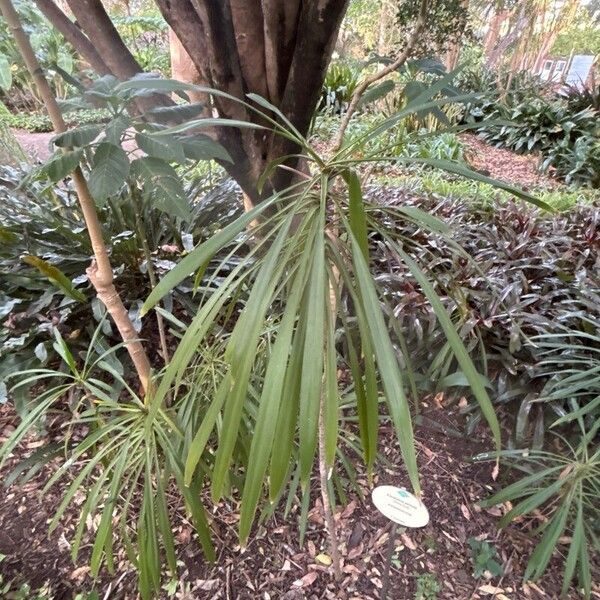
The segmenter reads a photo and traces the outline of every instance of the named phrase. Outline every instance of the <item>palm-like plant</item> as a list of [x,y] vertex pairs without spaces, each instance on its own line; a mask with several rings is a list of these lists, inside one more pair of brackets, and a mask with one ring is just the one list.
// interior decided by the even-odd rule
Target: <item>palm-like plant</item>
[[[168,482],[174,480],[192,513],[207,556],[211,555],[206,524],[199,501],[199,491],[207,480],[215,501],[237,488],[241,494],[240,539],[246,543],[267,485],[269,499],[277,502],[289,482],[307,491],[317,454],[320,459],[322,490],[326,489],[340,447],[342,417],[357,416],[361,450],[370,473],[375,465],[382,398],[396,431],[411,486],[420,493],[411,416],[399,354],[395,344],[396,328],[382,307],[379,287],[370,273],[370,248],[376,236],[411,271],[433,308],[455,356],[478,401],[499,447],[500,429],[484,385],[419,260],[415,241],[400,239],[364,201],[357,166],[359,162],[388,160],[382,155],[353,159],[352,148],[378,137],[410,115],[468,97],[434,98],[449,80],[445,77],[408,103],[401,112],[368,131],[329,158],[321,157],[278,110],[257,96],[250,97],[248,107],[262,114],[264,135],[283,135],[294,141],[309,170],[298,174],[297,182],[236,219],[193,250],[157,284],[143,307],[146,312],[192,273],[201,299],[198,313],[184,329],[177,350],[146,398],[140,398],[103,356],[93,362],[114,380],[111,387],[85,367],[85,376],[78,370],[75,359],[62,351],[71,374],[58,374],[60,383],[20,426],[2,452],[6,457],[30,427],[74,386],[82,391],[85,408],[74,420],[90,426],[90,433],[78,446],[68,446],[70,456],[51,482],[56,481],[75,460],[84,460],[84,467],[68,489],[58,519],[80,485],[91,490],[82,515],[101,512],[101,523],[96,535],[91,563],[96,573],[104,556],[110,569],[114,534],[119,534],[140,574],[140,589],[145,599],[159,589],[159,559],[161,545],[171,568],[175,563],[165,492]],[[187,142],[186,132],[208,126],[248,127],[246,123],[220,119],[202,119],[169,128],[145,123],[145,147],[173,162],[173,151]],[[187,90],[196,87],[165,80],[139,78],[126,83],[111,82],[107,97]],[[120,136],[108,137],[121,115],[83,140],[85,131],[64,134],[78,137],[78,156],[111,143],[111,153],[125,163],[118,147]],[[412,206],[389,209],[425,230],[443,234],[445,224]],[[451,162],[408,158],[404,161],[425,164],[490,183],[489,179]],[[126,175],[99,182],[103,197],[120,191]],[[340,367],[350,373],[352,397],[342,397],[348,389],[337,378]],[[68,157],[57,159],[61,179],[73,168]],[[50,371],[21,374],[20,385],[34,377],[56,377]],[[139,516],[136,528],[126,521],[135,503]],[[533,198],[496,181],[496,185],[534,202]],[[177,328],[182,324],[164,310],[156,309]],[[273,163],[263,175],[266,183],[274,169],[288,167]],[[152,191],[154,172],[141,179]],[[111,516],[118,509],[119,531],[115,531]],[[95,156],[91,174],[102,175]],[[198,88],[215,95],[223,92]],[[180,114],[188,107],[175,107]]]
[[[411,257],[415,246],[397,239],[365,204],[356,167],[359,162],[387,160],[380,155],[354,160],[351,149],[388,131],[406,116],[464,98],[430,100],[448,83],[445,77],[414,98],[401,112],[373,128],[329,158],[320,157],[278,110],[257,96],[250,97],[251,105],[276,132],[294,141],[309,168],[291,188],[277,194],[244,215],[194,250],[160,282],[143,306],[146,311],[188,275],[202,269],[216,252],[233,243],[250,245],[252,249],[223,282],[207,295],[162,377],[154,399],[160,404],[175,387],[175,395],[198,348],[207,343],[215,325],[234,312],[243,289],[249,288],[248,299],[234,322],[224,356],[227,371],[188,450],[185,472],[186,481],[192,481],[196,468],[214,441],[214,463],[210,471],[212,496],[215,501],[228,491],[232,473],[238,474],[242,493],[240,537],[246,543],[266,480],[271,500],[277,499],[289,478],[296,442],[301,485],[308,485],[318,445],[321,421],[325,466],[332,470],[339,436],[340,394],[337,371],[341,364],[348,368],[353,383],[362,451],[370,472],[376,459],[380,397],[384,398],[397,434],[409,480],[416,492],[420,492],[409,405],[391,330],[381,306],[378,288],[369,271],[369,239],[375,234],[405,263],[432,305],[445,334],[491,428],[497,445],[500,437],[497,420],[483,384],[450,319],[418,261]],[[251,394],[254,358],[269,316],[271,330],[261,390],[257,390],[257,413],[251,417],[253,432],[248,432],[247,397]],[[430,231],[444,232],[444,224],[418,209],[397,207],[397,213]],[[407,159],[482,180],[491,181],[455,163],[423,159]],[[156,134],[176,135],[207,123],[199,119]],[[536,200],[496,181],[498,185],[534,202]],[[233,122],[211,120],[210,125],[239,125]],[[264,179],[269,177],[276,164],[267,169]]]
[[560,415],[552,424],[550,429],[560,430],[559,442],[562,452],[532,451],[508,451],[501,454],[525,475],[484,502],[488,506],[509,501],[515,504],[503,517],[500,524],[504,526],[513,520],[540,511],[544,518],[537,531],[543,535],[531,556],[525,574],[525,579],[538,579],[544,573],[557,546],[567,536],[569,547],[564,566],[563,594],[567,593],[569,587],[576,574],[586,599],[590,597],[592,584],[591,567],[591,552],[600,550],[600,511],[597,503],[600,492],[600,449],[597,436],[600,431],[600,341],[598,321],[584,317],[585,331],[565,331],[537,336],[532,341],[540,346],[544,358],[538,366],[543,374],[549,378],[537,401],[552,408],[552,412]]

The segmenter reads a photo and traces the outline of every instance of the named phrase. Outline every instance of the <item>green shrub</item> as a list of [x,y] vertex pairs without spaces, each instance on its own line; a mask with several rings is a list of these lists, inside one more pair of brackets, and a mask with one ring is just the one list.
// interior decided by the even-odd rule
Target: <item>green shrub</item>
[[[469,107],[465,120],[474,123],[480,123],[479,136],[494,146],[508,148],[517,152],[540,152],[540,169],[565,181],[594,188],[600,184],[600,115],[594,107],[594,96],[582,101],[578,98],[572,100],[544,95],[540,87],[536,95],[535,88],[525,91],[518,89],[501,99],[499,90],[488,92],[487,97]],[[581,103],[588,106],[580,109]],[[587,99],[591,99],[591,104],[587,104]]]
[[600,447],[598,443],[600,428],[600,319],[581,314],[581,323],[585,331],[563,328],[557,333],[540,335],[532,340],[540,349],[540,360],[536,366],[537,376],[545,381],[543,388],[532,401],[540,405],[551,405],[558,417],[546,424],[546,428],[555,435],[552,451],[531,449],[525,444],[518,445],[520,449],[503,453],[502,457],[516,472],[516,479],[484,502],[484,507],[511,502],[510,508],[499,523],[504,526],[519,518],[532,518],[541,514],[541,521],[534,531],[542,536],[531,556],[524,577],[535,580],[541,577],[546,570],[555,550],[562,545],[568,546],[568,552],[562,554],[564,562],[563,595],[568,592],[569,586],[576,575],[586,598],[590,597],[592,585],[591,565],[600,548],[600,507],[597,501],[600,493]]
[[571,111],[575,113],[585,109],[590,108],[596,111],[600,111],[600,84],[595,84],[593,83],[589,86],[585,86],[583,87],[571,85],[566,87],[560,94],[565,97],[567,105]]
[[[13,114],[7,111],[0,112],[0,121],[10,127],[18,129],[23,129],[30,132],[54,132],[52,122],[46,113],[21,113]],[[64,115],[65,122],[68,127],[75,127],[75,126],[101,122],[108,119],[110,113],[102,109],[85,109],[79,111],[69,112]]]
[[[178,569],[166,493],[174,490],[193,517],[207,557],[213,557],[199,491],[209,483],[213,501],[239,493],[239,538],[244,545],[257,518],[268,516],[287,493],[292,504],[299,488],[307,504],[317,450],[324,470],[333,470],[337,457],[353,471],[342,449],[350,439],[372,473],[377,456],[380,398],[384,397],[413,489],[419,490],[410,408],[391,335],[389,318],[379,299],[383,288],[369,270],[377,255],[369,249],[369,235],[380,236],[387,251],[394,254],[421,284],[448,342],[490,425],[495,443],[499,447],[500,429],[486,390],[441,301],[426,276],[420,253],[407,255],[385,216],[371,212],[364,202],[361,182],[345,147],[333,158],[323,161],[302,136],[271,121],[276,130],[295,140],[311,168],[308,178],[241,215],[198,245],[181,243],[190,250],[154,287],[138,315],[155,308],[177,329],[178,347],[145,398],[141,398],[110,360],[118,349],[97,349],[95,333],[84,352],[75,352],[55,327],[53,347],[62,359],[61,368],[12,373],[18,389],[32,381],[51,382],[30,404],[31,409],[0,450],[3,459],[49,411],[64,410],[68,423],[84,427],[84,438],[65,435],[54,455],[48,447],[35,456],[42,461],[61,454],[63,458],[47,487],[76,470],[51,527],[55,526],[80,487],[87,491],[74,537],[74,554],[81,548],[86,518],[100,517],[91,546],[90,570],[95,578],[104,563],[111,572],[117,537],[138,570],[140,593],[145,600],[160,589],[162,557],[172,573]],[[202,215],[201,205],[196,213],[172,163],[219,154],[222,149],[200,135],[185,136],[199,124],[195,120],[167,130],[136,116],[128,118],[117,107],[137,93],[178,91],[183,87],[170,81],[139,77],[123,83],[105,77],[99,84],[116,112],[109,123],[70,130],[53,140],[57,146],[74,148],[56,156],[40,170],[54,182],[63,181],[80,161],[100,210],[116,204],[120,210],[136,210],[141,193],[156,219],[166,214],[176,229]],[[445,233],[444,223],[422,212],[399,207],[396,213],[420,232]],[[174,304],[181,290],[199,292],[193,317],[180,319],[158,305]],[[148,156],[130,158],[121,146],[132,134]],[[365,133],[373,138],[398,124],[390,118]],[[267,123],[275,108],[253,96]],[[338,369],[344,364],[354,391],[348,395],[348,380],[338,380]],[[141,237],[165,235],[159,224]],[[193,112],[196,107],[180,106],[168,110]],[[69,283],[52,272],[54,279],[68,288]],[[331,238],[331,222],[340,232]],[[455,163],[440,163],[452,171]],[[515,190],[522,198],[536,200]]]
[[[505,525],[517,517],[542,515],[534,532],[543,534],[530,559],[524,578],[537,580],[544,573],[555,550],[564,543],[571,544],[564,558],[564,593],[577,572],[580,586],[589,598],[591,563],[600,550],[600,512],[596,500],[600,491],[600,376],[600,282],[597,267],[600,256],[600,238],[597,227],[598,206],[579,206],[560,215],[542,215],[508,203],[498,206],[466,205],[460,198],[453,201],[437,197],[430,200],[415,200],[415,206],[446,221],[452,233],[446,238],[428,239],[401,219],[394,218],[397,233],[408,253],[414,244],[429,261],[430,275],[467,348],[478,358],[494,403],[509,409],[511,433],[507,451],[500,456],[518,471],[517,478],[484,504],[514,503],[500,524]],[[449,354],[420,286],[400,264],[390,265],[390,255],[382,253],[380,283],[385,288],[387,309],[399,319],[397,343],[408,370],[413,370],[413,395],[444,391],[447,398],[463,396],[463,374]],[[478,542],[472,550],[477,577],[495,560],[489,549]],[[466,430],[470,433],[479,417],[467,408],[471,421]],[[393,208],[381,209],[393,218]],[[479,458],[496,458],[489,454]]]
[[117,17],[113,17],[112,20],[116,27],[126,46],[131,49],[136,59],[145,72],[159,72],[165,76],[170,75],[170,62],[167,24],[159,13],[156,14],[135,14]]
[[[64,98],[73,93],[74,88],[68,84],[59,72],[59,69],[70,75],[76,70],[76,56],[71,47],[57,30],[48,23],[34,3],[28,0],[15,0],[14,5],[26,30],[30,35],[31,42],[37,58],[46,74],[57,98]],[[12,34],[4,20],[0,17],[0,88],[2,92],[2,99],[14,109],[31,111],[40,109],[43,105],[39,93],[17,48]]]
[[345,112],[351,99],[352,95],[358,84],[360,79],[360,70],[351,67],[350,65],[342,63],[334,63],[330,65],[325,77],[321,98],[317,109],[326,114],[334,115],[338,115]]

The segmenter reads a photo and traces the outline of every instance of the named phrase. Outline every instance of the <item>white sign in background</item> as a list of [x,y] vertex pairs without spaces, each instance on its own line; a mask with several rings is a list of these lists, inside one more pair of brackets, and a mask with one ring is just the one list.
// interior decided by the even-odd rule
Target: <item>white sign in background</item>
[[580,89],[584,87],[594,62],[594,55],[574,55],[571,62],[565,81],[566,84],[573,85]]

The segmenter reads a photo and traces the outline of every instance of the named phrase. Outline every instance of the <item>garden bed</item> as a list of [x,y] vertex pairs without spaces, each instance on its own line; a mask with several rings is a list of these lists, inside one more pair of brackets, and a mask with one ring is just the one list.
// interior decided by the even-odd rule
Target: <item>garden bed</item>
[[[443,398],[435,397],[424,403],[426,414],[416,432],[424,500],[431,514],[431,524],[420,530],[398,530],[388,599],[415,599],[417,590],[439,590],[424,599],[557,599],[561,586],[560,570],[550,568],[544,579],[536,584],[523,584],[522,575],[534,542],[523,532],[538,525],[535,518],[525,527],[497,531],[497,520],[505,508],[481,509],[476,503],[487,496],[494,485],[491,463],[473,463],[469,458],[492,445],[486,430],[482,428],[471,438],[458,437],[463,424],[457,408],[443,406]],[[369,498],[370,487],[362,466],[357,460],[358,483],[365,500],[350,492],[347,506],[339,508],[336,516],[343,558],[343,581],[336,585],[327,566],[328,545],[318,500],[312,496],[305,542],[299,545],[297,512],[294,508],[287,519],[282,517],[283,508],[277,510],[274,517],[256,529],[245,551],[237,543],[236,527],[239,516],[235,503],[220,503],[211,516],[219,549],[218,562],[213,565],[205,563],[186,518],[174,520],[178,557],[182,564],[180,577],[162,597],[209,599],[372,600],[379,598],[389,530],[388,521],[375,510]],[[0,567],[4,581],[27,582],[34,590],[46,586],[49,592],[40,598],[71,599],[94,588],[102,598],[136,598],[136,576],[121,550],[114,576],[105,575],[94,587],[85,560],[90,551],[89,540],[76,564],[71,561],[69,540],[77,524],[77,515],[71,511],[52,535],[47,535],[48,523],[60,501],[64,483],[41,498],[40,493],[50,474],[45,468],[23,487],[10,487],[0,501],[0,553],[7,555]],[[397,446],[389,427],[381,430],[387,442],[374,484],[407,485]],[[491,549],[503,567],[503,575],[491,578],[475,577],[469,540],[480,541],[478,553]],[[6,404],[0,413],[0,438],[5,439],[15,418]],[[45,440],[33,437],[15,453],[15,461],[25,458]],[[58,423],[49,426],[50,436]],[[4,479],[10,467],[0,473]],[[600,598],[600,587],[593,593]]]

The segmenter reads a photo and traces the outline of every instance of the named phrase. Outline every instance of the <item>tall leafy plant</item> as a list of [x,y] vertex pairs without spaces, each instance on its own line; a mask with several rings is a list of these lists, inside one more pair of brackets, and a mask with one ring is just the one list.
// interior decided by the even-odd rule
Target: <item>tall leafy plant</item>
[[[18,374],[18,385],[39,376],[57,377],[59,384],[20,425],[3,452],[5,457],[36,421],[59,402],[71,385],[76,385],[86,408],[73,421],[94,423],[88,436],[71,451],[85,465],[63,500],[66,507],[79,485],[92,490],[83,510],[102,515],[92,557],[95,572],[103,557],[110,569],[114,534],[119,536],[139,570],[141,591],[145,599],[158,590],[160,547],[172,567],[173,555],[163,497],[168,481],[175,480],[196,518],[209,554],[198,498],[202,484],[208,483],[214,501],[237,490],[241,493],[240,541],[245,544],[264,496],[277,501],[292,478],[307,492],[317,454],[323,471],[322,488],[326,488],[341,446],[343,411],[356,411],[362,453],[370,473],[376,461],[381,400],[397,434],[409,481],[417,494],[420,490],[407,388],[408,381],[389,331],[394,327],[382,305],[380,288],[371,274],[371,238],[377,236],[409,270],[432,305],[446,338],[490,425],[497,447],[500,441],[499,425],[482,381],[426,273],[427,267],[408,253],[406,243],[367,212],[352,146],[375,139],[415,112],[447,102],[433,98],[448,81],[441,81],[416,96],[403,110],[351,142],[325,160],[275,107],[258,96],[250,96],[246,108],[259,113],[262,125],[251,125],[262,135],[282,135],[295,144],[308,168],[289,189],[278,193],[224,227],[194,249],[158,283],[144,305],[143,313],[155,307],[176,329],[183,324],[156,304],[192,274],[201,300],[198,312],[183,330],[176,352],[142,399],[109,363],[105,352],[82,367],[57,338],[68,371],[64,373],[40,372]],[[91,157],[90,186],[98,203],[119,192],[133,175],[136,187],[160,194],[174,185],[169,168],[191,151],[226,159],[219,147],[197,133],[201,127],[250,127],[246,122],[223,119],[195,119],[174,127],[132,120],[118,109],[107,127],[79,128],[59,136],[55,142],[75,149],[56,157],[45,170],[57,179],[68,174],[76,159]],[[104,79],[91,93],[105,98],[109,105],[120,106],[118,99],[144,93],[199,91],[238,101],[222,92],[151,78],[139,78],[125,82]],[[130,506],[138,489],[142,497],[136,526],[123,520],[113,529],[111,498]],[[416,208],[398,206],[397,213],[427,231],[445,232],[445,224]],[[490,183],[490,179],[447,161],[408,158],[404,161],[425,164]],[[339,367],[349,371],[355,400],[342,402],[344,390],[337,378]],[[147,155],[130,160],[120,141],[131,134]],[[167,110],[187,115],[198,108],[186,104]],[[281,164],[274,161],[262,176],[265,184]],[[96,366],[111,375],[112,383],[95,374]],[[506,185],[498,184],[516,195],[536,200]],[[387,157],[377,154],[360,160],[382,161]],[[59,473],[73,463],[70,456]]]
[[[249,296],[232,328],[224,358],[228,370],[190,446],[186,462],[186,480],[190,481],[207,448],[215,444],[211,486],[214,501],[225,495],[234,473],[242,493],[240,537],[245,544],[266,480],[270,499],[277,499],[289,477],[296,443],[298,447],[298,467],[301,484],[308,485],[318,443],[319,415],[322,411],[326,466],[333,469],[339,436],[340,394],[336,370],[344,360],[353,380],[363,456],[370,470],[376,458],[379,402],[382,395],[397,433],[409,479],[418,493],[419,487],[406,386],[390,336],[390,328],[380,302],[378,288],[370,273],[369,237],[377,231],[415,277],[432,304],[450,345],[488,420],[498,444],[500,435],[497,420],[483,385],[442,304],[427,279],[422,265],[410,257],[389,229],[367,217],[355,159],[351,158],[352,146],[378,137],[418,110],[445,103],[430,98],[448,83],[446,79],[421,92],[405,109],[346,146],[329,159],[323,159],[277,110],[258,96],[250,96],[251,105],[278,134],[295,141],[310,169],[297,184],[247,213],[193,251],[160,282],[143,307],[148,310],[175,285],[205,264],[218,251],[240,237],[255,248],[204,301],[162,377],[156,395],[161,402],[173,388],[176,396],[188,366],[198,348],[207,343],[214,326],[234,310],[241,290],[250,285]],[[247,453],[243,449],[246,401],[252,387],[252,368],[262,329],[275,309],[265,368],[253,435]],[[401,214],[429,230],[444,231],[443,223],[418,210],[398,208]],[[451,162],[422,159],[405,159],[481,179],[490,180]],[[187,132],[204,124],[201,119],[157,133],[157,137]],[[273,163],[263,176],[264,181],[278,165]],[[241,452],[245,460],[240,463],[234,458]],[[383,160],[381,155],[362,160]]]

